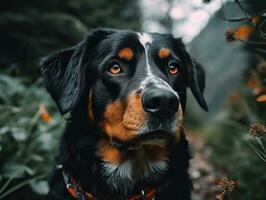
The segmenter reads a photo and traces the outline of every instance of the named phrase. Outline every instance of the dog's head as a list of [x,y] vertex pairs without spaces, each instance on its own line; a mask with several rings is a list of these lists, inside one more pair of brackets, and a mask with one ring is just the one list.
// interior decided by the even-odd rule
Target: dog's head
[[165,34],[151,33],[149,34],[109,29],[99,29],[94,31],[83,41],[76,46],[63,50],[52,56],[45,59],[42,63],[41,72],[44,78],[45,85],[56,103],[61,113],[73,112],[78,106],[82,99],[86,98],[87,108],[88,123],[92,123],[98,127],[105,135],[112,139],[125,143],[129,143],[139,141],[144,141],[149,142],[153,140],[168,138],[173,136],[178,138],[186,103],[186,88],[189,87],[200,106],[207,111],[207,106],[203,96],[203,92],[205,85],[205,76],[204,71],[201,66],[194,62],[186,50],[181,40]]

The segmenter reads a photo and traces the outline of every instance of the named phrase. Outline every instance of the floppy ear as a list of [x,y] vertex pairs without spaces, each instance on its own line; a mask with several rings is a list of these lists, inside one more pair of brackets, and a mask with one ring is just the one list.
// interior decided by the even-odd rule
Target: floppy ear
[[84,86],[84,76],[83,78],[84,70],[82,64],[81,59],[84,53],[85,48],[84,41],[76,46],[68,49],[63,50],[50,57],[44,59],[41,63],[41,70],[40,70],[44,80],[44,83],[48,91],[56,103],[61,113],[64,114],[74,107],[74,106],[78,101],[81,95],[81,91]]
[[189,86],[192,93],[196,99],[201,108],[205,110],[206,111],[208,111],[208,107],[203,95],[203,94],[205,87],[205,72],[201,65],[196,62],[192,59],[190,55],[187,51],[183,42],[181,38],[174,38],[177,51],[177,52],[181,54],[187,70],[188,76],[188,86]]
[[177,49],[179,52],[183,57],[188,74],[188,85],[190,88],[192,93],[201,107],[202,108],[206,111],[208,111],[208,107],[203,95],[203,94],[205,87],[205,72],[201,65],[197,63],[192,59],[190,55],[187,51],[183,42],[181,38],[174,38],[176,42],[177,48]]
[[103,30],[99,29],[94,31],[88,35],[86,39],[75,46],[61,51],[49,57],[42,60],[40,72],[43,77],[45,86],[52,97],[56,103],[61,113],[64,114],[72,110],[76,106],[80,99],[84,91],[85,83],[85,73],[88,63],[90,56],[92,50],[102,38],[106,35],[108,31]]
[[189,76],[188,80],[190,89],[191,89],[192,93],[201,107],[206,111],[208,111],[208,107],[203,95],[203,94],[205,87],[205,72],[201,65],[192,60],[191,62],[192,64],[189,70]]

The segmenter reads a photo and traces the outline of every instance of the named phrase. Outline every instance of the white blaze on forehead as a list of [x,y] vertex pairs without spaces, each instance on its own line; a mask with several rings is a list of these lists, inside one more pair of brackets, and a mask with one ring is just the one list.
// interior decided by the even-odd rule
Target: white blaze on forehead
[[152,36],[150,34],[144,33],[138,33],[140,43],[145,47],[147,44],[151,44],[153,40]]
[[153,40],[152,36],[150,34],[144,33],[138,33],[139,38],[138,38],[143,47],[145,51],[145,55],[147,67],[147,74],[148,76],[152,76],[151,68],[148,58],[148,51],[149,47]]
[[143,89],[150,83],[152,82],[153,83],[158,87],[162,87],[167,88],[173,92],[177,97],[178,95],[167,82],[160,78],[156,76],[152,73],[151,66],[148,57],[148,52],[150,45],[153,41],[152,35],[151,34],[143,33],[138,33],[138,39],[142,45],[145,51],[145,56],[147,68],[147,75],[145,79],[141,82],[140,88]]

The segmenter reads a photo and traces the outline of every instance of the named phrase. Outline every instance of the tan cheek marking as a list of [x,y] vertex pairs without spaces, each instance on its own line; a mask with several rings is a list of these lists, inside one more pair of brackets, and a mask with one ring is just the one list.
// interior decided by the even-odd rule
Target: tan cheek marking
[[89,92],[88,108],[88,118],[90,122],[93,122],[94,121],[94,117],[92,109],[92,91]]
[[128,97],[127,102],[127,106],[123,120],[124,122],[124,126],[128,129],[134,130],[138,129],[143,125],[146,120],[146,114],[142,107],[141,96],[135,92],[134,92]]
[[113,103],[108,105],[104,114],[104,119],[102,129],[103,127],[104,132],[112,138],[113,137],[115,137],[123,141],[127,141],[136,137],[136,134],[135,134],[129,130],[125,129],[123,122],[124,109],[121,101],[116,101]]
[[158,55],[160,59],[161,57],[161,59],[169,57],[170,55],[171,54],[169,49],[165,48],[161,48]]
[[123,153],[122,153],[117,149],[109,145],[108,141],[101,140],[98,147],[98,154],[103,160],[112,164],[118,165],[122,163],[125,159],[125,157]]
[[128,60],[128,61],[132,59],[133,57],[133,53],[132,49],[128,48],[125,48],[121,50],[118,54],[118,56],[122,59]]

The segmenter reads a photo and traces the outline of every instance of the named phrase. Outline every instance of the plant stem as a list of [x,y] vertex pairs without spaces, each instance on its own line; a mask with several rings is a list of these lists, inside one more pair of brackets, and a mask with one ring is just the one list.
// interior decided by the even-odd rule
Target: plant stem
[[235,1],[238,5],[247,18],[250,19],[250,16],[244,8],[239,1],[240,0],[235,0]]
[[2,193],[9,184],[13,179],[15,176],[14,174],[13,176],[9,178],[0,190],[0,195]]
[[0,196],[0,199],[5,199],[3,198],[15,191],[25,186],[31,182],[31,181],[40,179],[46,176],[47,175],[43,174],[38,176],[37,176],[26,180],[13,187],[4,193]]
[[257,140],[261,147],[265,153],[266,155],[266,150],[260,138],[258,137],[256,137]]

